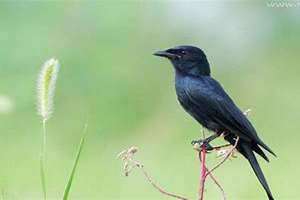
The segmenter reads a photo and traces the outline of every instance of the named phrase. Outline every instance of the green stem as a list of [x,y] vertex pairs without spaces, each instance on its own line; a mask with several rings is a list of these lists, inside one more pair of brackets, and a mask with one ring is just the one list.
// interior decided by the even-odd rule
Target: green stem
[[42,142],[41,146],[40,161],[40,172],[42,187],[44,200],[48,199],[47,198],[46,191],[46,174],[45,170],[46,160],[46,121],[44,118],[43,123],[43,129]]

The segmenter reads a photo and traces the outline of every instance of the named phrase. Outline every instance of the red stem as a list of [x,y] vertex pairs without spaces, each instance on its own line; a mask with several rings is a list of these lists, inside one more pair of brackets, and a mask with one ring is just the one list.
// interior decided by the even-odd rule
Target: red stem
[[199,200],[203,200],[204,198],[204,189],[206,177],[207,169],[205,164],[206,160],[206,150],[205,145],[203,145],[200,153],[201,167],[200,185],[199,192]]

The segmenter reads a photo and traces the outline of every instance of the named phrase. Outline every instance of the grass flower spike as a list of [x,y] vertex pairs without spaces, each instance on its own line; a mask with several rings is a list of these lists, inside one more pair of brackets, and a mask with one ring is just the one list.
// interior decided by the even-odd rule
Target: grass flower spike
[[43,120],[44,121],[45,121],[51,117],[51,115],[53,108],[53,100],[57,76],[59,69],[59,61],[53,58],[49,60],[45,62],[45,63],[42,67],[41,71],[39,75],[37,86],[38,96],[38,112],[41,116]]
[[41,146],[40,159],[40,174],[44,200],[46,200],[47,196],[46,189],[46,138],[46,122],[51,116],[53,109],[53,101],[57,76],[59,69],[59,61],[53,58],[49,60],[45,62],[45,63],[42,67],[41,71],[39,75],[37,86],[38,106],[38,112],[40,116],[41,114],[42,119],[43,129],[43,133]]

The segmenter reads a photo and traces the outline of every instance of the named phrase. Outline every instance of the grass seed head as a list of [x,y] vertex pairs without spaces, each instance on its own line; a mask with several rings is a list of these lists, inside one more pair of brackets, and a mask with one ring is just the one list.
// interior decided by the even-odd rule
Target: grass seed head
[[53,100],[55,91],[55,87],[57,76],[59,69],[59,61],[53,58],[45,62],[40,71],[37,85],[38,101],[38,112],[41,117],[45,121],[50,118],[53,110]]

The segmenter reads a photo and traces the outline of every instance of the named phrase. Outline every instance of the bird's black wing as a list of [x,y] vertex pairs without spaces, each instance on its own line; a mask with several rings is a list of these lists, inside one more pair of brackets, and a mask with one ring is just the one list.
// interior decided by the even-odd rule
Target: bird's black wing
[[211,120],[220,125],[230,132],[235,134],[240,137],[244,140],[249,142],[253,142],[258,144],[267,150],[271,153],[274,154],[269,147],[262,142],[257,135],[256,131],[247,118],[243,113],[235,104],[232,100],[227,94],[219,83],[212,78],[207,76],[200,81],[196,79],[187,82],[186,91],[185,91],[189,98],[196,106],[204,108],[207,116]]

